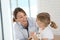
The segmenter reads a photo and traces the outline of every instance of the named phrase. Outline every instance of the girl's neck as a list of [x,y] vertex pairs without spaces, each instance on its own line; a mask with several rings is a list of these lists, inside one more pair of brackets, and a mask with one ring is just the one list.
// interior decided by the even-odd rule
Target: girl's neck
[[39,28],[42,30],[46,29],[45,28],[45,26]]

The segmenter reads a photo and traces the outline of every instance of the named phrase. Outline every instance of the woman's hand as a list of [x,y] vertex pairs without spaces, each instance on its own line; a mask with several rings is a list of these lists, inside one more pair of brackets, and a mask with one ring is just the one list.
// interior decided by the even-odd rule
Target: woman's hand
[[28,40],[32,40],[32,37],[29,37]]

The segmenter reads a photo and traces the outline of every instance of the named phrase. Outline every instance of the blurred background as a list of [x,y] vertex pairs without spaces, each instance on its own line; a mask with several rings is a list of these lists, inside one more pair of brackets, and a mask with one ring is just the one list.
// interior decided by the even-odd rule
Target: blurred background
[[12,23],[13,14],[13,10],[17,7],[20,7],[24,9],[26,12],[28,17],[32,17],[36,18],[36,15],[41,12],[48,12],[51,16],[51,20],[55,22],[57,24],[58,28],[55,30],[56,29],[52,29],[54,34],[56,38],[56,40],[59,40],[60,36],[60,0],[0,0],[0,40],[13,40],[13,32],[12,25],[13,21]]

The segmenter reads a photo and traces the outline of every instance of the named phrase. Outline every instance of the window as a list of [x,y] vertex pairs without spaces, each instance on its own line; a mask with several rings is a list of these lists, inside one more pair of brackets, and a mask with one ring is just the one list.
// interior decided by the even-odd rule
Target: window
[[23,8],[26,12],[29,18],[30,17],[36,17],[37,11],[38,11],[37,8],[37,0],[11,0],[11,6],[10,4],[12,12],[13,12],[13,10],[17,7],[19,7]]

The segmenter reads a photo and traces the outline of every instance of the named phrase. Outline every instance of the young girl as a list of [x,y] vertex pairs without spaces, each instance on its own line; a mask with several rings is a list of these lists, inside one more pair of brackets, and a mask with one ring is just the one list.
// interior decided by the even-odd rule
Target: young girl
[[37,20],[36,21],[39,27],[39,29],[38,34],[33,34],[35,33],[31,34],[31,35],[34,40],[54,40],[54,36],[52,31],[51,28],[51,27],[55,29],[57,28],[56,24],[52,21],[51,21],[49,13],[43,12],[41,14],[40,12],[37,16]]

